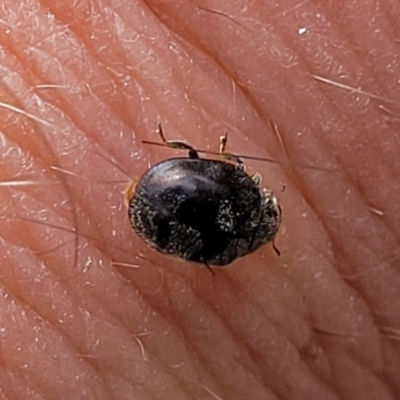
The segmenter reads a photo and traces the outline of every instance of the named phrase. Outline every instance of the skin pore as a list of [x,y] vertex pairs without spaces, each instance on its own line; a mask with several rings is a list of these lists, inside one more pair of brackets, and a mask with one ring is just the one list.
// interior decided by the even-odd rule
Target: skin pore
[[[30,1],[4,0],[0,9],[0,143],[1,147],[0,334],[0,398],[9,399],[325,399],[399,399],[400,336],[399,217],[399,82],[400,6],[397,0],[313,1],[272,1],[200,2],[132,1],[108,2],[56,0]],[[141,140],[157,140],[155,133],[159,121],[167,138],[185,140],[196,147],[217,150],[220,135],[229,132],[228,152],[287,160],[286,164],[246,161],[247,172],[262,175],[262,185],[275,190],[283,210],[283,223],[275,241],[282,255],[278,258],[270,244],[212,275],[206,268],[156,253],[137,238],[129,225],[123,194],[129,182],[158,161],[186,153],[141,144]],[[322,169],[306,169],[304,165],[313,165]]]

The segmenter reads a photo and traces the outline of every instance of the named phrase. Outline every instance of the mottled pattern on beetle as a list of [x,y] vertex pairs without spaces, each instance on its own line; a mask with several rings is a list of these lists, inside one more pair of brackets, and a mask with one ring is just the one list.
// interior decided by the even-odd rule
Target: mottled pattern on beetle
[[264,188],[262,192],[249,175],[244,172],[243,168],[223,161],[197,159],[169,159],[148,170],[137,185],[135,194],[129,203],[129,214],[131,223],[138,235],[152,247],[162,252],[175,255],[188,260],[215,265],[227,265],[238,257],[252,252],[263,244],[273,239],[279,227],[280,217],[275,198],[272,192]]
[[261,190],[263,200],[261,217],[259,227],[256,234],[255,242],[265,243],[273,240],[280,226],[281,221],[281,217],[280,212],[275,195],[271,190],[264,188]]
[[232,209],[232,205],[230,201],[228,200],[222,200],[219,204],[218,210],[216,218],[216,223],[219,227],[220,230],[227,233],[229,232],[232,233],[235,227],[235,222],[234,220],[235,216]]
[[232,240],[228,245],[224,253],[214,259],[214,265],[225,265],[231,262],[236,258],[253,252],[263,244],[273,240],[280,226],[280,212],[273,192],[264,188],[261,192],[261,196],[262,200],[260,212],[254,209],[249,220],[247,221],[250,225],[246,226],[246,231],[253,234],[251,240],[247,237],[246,238],[238,237]]
[[[167,254],[181,255],[184,259],[183,254],[195,252],[200,250],[199,232],[189,227],[182,228],[178,223],[170,222],[167,227],[163,227],[163,222],[159,215],[159,211],[143,199],[145,198],[140,193],[130,201],[129,207],[130,221],[132,226],[134,226],[137,233],[144,241],[152,247]],[[177,245],[183,241],[192,244],[190,246],[183,249],[181,245]],[[163,236],[163,230],[168,230],[167,234]]]

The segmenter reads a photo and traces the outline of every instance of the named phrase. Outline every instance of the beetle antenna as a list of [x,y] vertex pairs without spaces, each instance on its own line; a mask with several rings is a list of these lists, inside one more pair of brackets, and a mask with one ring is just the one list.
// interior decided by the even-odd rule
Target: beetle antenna
[[[253,156],[247,155],[241,155],[233,153],[222,153],[222,156],[226,158],[237,159],[244,159],[256,161],[261,161],[274,163],[282,165],[288,165],[293,164],[287,161],[282,160],[278,160],[270,158]],[[306,169],[318,170],[322,171],[331,172],[335,172],[335,169],[323,167],[314,166],[306,164],[295,164],[294,166]],[[196,148],[195,151],[198,153],[209,155],[217,156],[221,156],[221,153],[219,152],[209,150],[199,149]],[[172,147],[165,143],[155,142],[154,141],[142,140],[142,143],[152,145],[163,147]]]

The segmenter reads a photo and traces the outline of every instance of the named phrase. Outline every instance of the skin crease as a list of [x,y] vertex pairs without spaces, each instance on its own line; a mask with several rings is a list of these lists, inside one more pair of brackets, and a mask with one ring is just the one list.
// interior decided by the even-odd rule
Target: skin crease
[[[400,5],[395,0],[342,2],[250,1],[197,3],[150,1],[146,2],[3,1],[0,11],[0,98],[1,172],[0,309],[0,399],[398,399],[400,362],[399,193],[399,81]],[[182,153],[141,144],[141,139],[156,140],[156,122],[161,122],[167,138],[185,140],[200,148],[217,149],[220,134],[229,131],[228,151],[291,161],[283,165],[246,161],[248,173],[260,172],[264,185],[275,190],[283,209],[283,223],[275,241],[282,254],[279,258],[270,245],[211,274],[207,269],[151,251],[134,234],[128,221],[123,192],[131,178],[139,177],[151,164]],[[312,170],[299,166],[306,164],[331,170]]]

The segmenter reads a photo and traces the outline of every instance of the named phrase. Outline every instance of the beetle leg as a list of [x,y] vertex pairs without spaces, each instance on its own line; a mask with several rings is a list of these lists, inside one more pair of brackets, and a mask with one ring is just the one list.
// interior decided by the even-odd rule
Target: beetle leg
[[259,187],[261,184],[262,178],[260,174],[259,173],[255,173],[255,174],[251,176],[252,179],[256,185],[257,186]]
[[238,155],[231,153],[225,152],[228,139],[228,132],[227,132],[222,136],[220,136],[220,141],[219,152],[222,157],[226,159],[237,163],[239,167],[243,167],[243,161]]
[[211,274],[215,276],[215,271],[212,269],[210,265],[205,262],[204,263],[204,264],[206,267],[211,273]]
[[221,154],[225,153],[227,143],[228,139],[228,132],[226,132],[225,135],[221,136],[220,135],[220,140],[219,153]]
[[163,143],[168,147],[176,149],[180,149],[189,150],[189,157],[192,158],[199,158],[198,153],[194,147],[182,141],[174,140],[171,141],[166,139],[164,135],[161,123],[158,123],[158,133]]
[[276,254],[279,256],[281,255],[281,253],[278,248],[277,248],[275,244],[275,240],[273,240],[272,243],[273,248]]

